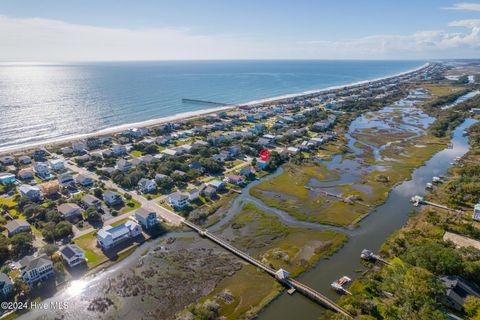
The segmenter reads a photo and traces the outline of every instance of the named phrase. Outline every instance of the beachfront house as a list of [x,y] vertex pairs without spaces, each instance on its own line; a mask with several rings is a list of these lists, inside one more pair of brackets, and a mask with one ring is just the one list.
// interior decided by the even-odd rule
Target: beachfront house
[[113,145],[112,148],[113,153],[118,156],[126,155],[127,154],[127,150],[125,146],[124,145],[120,145],[116,144],[118,145]]
[[31,286],[36,282],[46,280],[54,275],[53,262],[45,255],[43,255],[38,257],[30,256],[25,257],[19,261],[19,270],[21,274],[23,281]]
[[86,259],[85,260],[85,255],[82,249],[75,244],[67,244],[66,246],[62,247],[59,251],[61,255],[64,262],[71,268],[72,268],[81,264],[85,263]]
[[149,229],[156,225],[158,221],[157,220],[157,216],[156,212],[152,210],[148,210],[142,207],[135,211],[135,219],[141,224],[143,228],[148,229]]
[[22,164],[27,165],[31,163],[32,162],[31,157],[27,156],[28,155],[23,155],[18,158],[18,161]]
[[21,219],[16,219],[9,222],[4,226],[7,231],[7,233],[8,237],[12,237],[12,236],[21,232],[29,232],[31,231],[31,227],[29,223],[25,220]]
[[16,179],[15,175],[10,173],[4,172],[2,173],[0,173],[0,184],[5,185],[14,183]]
[[100,247],[105,250],[111,249],[121,243],[134,238],[140,235],[142,231],[141,226],[137,223],[130,220],[114,227],[109,225],[99,230],[97,234],[97,242]]

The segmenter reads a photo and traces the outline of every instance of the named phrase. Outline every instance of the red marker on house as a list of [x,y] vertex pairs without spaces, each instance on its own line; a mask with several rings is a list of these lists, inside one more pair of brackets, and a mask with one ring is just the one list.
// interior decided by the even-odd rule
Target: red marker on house
[[261,159],[261,160],[266,161],[267,161],[270,155],[270,151],[269,150],[264,148],[265,149],[260,150],[259,155]]

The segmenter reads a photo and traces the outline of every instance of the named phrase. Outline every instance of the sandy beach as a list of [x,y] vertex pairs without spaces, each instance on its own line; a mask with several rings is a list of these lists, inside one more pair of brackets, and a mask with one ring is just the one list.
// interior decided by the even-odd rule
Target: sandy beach
[[181,113],[171,116],[164,117],[138,122],[120,125],[96,131],[90,133],[67,136],[20,146],[11,146],[0,148],[0,155],[11,154],[15,155],[21,153],[40,147],[51,147],[63,145],[75,141],[98,136],[115,134],[131,128],[146,128],[158,126],[167,123],[189,120],[224,111],[230,111],[240,107],[249,107],[264,103],[271,103],[277,101],[314,94],[320,94],[332,90],[347,89],[356,86],[369,84],[384,80],[391,79],[422,70],[427,67],[431,63],[426,63],[416,68],[392,75],[352,83],[343,85],[335,86],[319,89],[306,91],[278,96],[236,104]]

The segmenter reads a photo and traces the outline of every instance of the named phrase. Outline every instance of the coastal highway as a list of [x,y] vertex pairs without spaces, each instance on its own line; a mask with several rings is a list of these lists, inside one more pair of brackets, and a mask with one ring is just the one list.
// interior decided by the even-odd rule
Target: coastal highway
[[[86,169],[70,163],[62,156],[57,156],[64,161],[65,167],[70,170],[89,177],[97,181],[101,181],[109,188],[114,189],[123,194],[127,194],[131,195],[133,199],[139,202],[144,209],[155,211],[158,217],[162,219],[168,224],[174,226],[180,226],[184,218],[176,213],[161,206],[153,200],[149,200],[140,195],[135,192],[126,190],[110,180],[102,180],[97,174]],[[129,212],[113,218],[104,222],[106,224],[110,224],[128,217],[133,214],[133,210]],[[82,231],[74,236],[77,237],[87,233],[93,231],[93,227]]]

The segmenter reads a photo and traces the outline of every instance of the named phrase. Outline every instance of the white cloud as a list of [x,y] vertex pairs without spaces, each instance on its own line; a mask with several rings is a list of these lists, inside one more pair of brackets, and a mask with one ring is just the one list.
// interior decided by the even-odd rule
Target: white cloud
[[449,10],[466,11],[480,11],[480,3],[467,3],[463,2],[465,3],[457,3],[450,7],[445,7],[441,9]]
[[462,20],[450,22],[449,27],[460,27],[459,32],[443,31],[422,31],[408,35],[374,35],[360,38],[335,41],[284,41],[280,38],[261,40],[223,34],[199,35],[188,29],[170,28],[134,29],[100,27],[74,24],[53,20],[34,18],[22,19],[0,16],[0,61],[37,61],[54,62],[58,61],[127,60],[206,59],[267,59],[271,58],[286,59],[413,59],[448,58],[477,58],[480,47],[480,20]]
[[313,41],[301,42],[301,44],[310,46],[320,54],[322,52],[335,52],[337,58],[347,58],[353,52],[357,53],[357,58],[396,58],[400,59],[405,58],[409,59],[420,58],[477,58],[480,47],[480,20],[473,19],[471,20],[464,20],[454,21],[449,24],[450,27],[462,27],[467,28],[466,32],[426,31],[417,32],[410,35],[376,35],[356,39],[341,41]]

